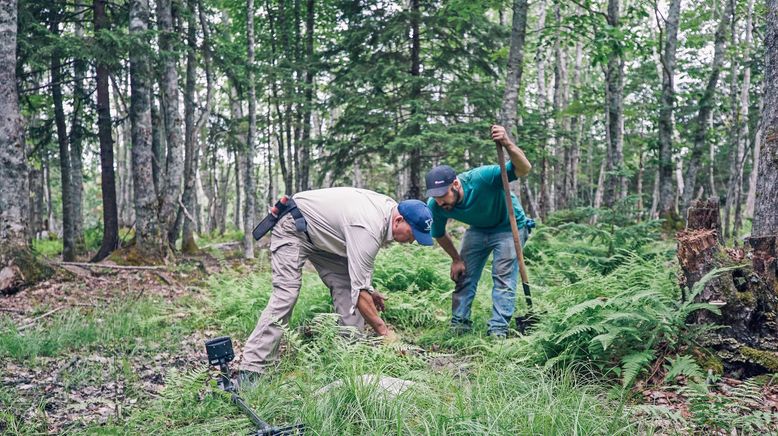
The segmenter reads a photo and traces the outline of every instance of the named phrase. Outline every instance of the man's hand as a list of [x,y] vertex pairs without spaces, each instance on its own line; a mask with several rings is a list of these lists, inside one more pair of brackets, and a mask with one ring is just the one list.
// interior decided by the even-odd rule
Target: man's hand
[[457,282],[463,277],[466,271],[466,267],[463,260],[459,259],[452,262],[450,274],[452,281]]
[[375,306],[378,311],[381,312],[385,310],[385,305],[384,301],[389,298],[377,291],[374,291],[371,295]]
[[382,335],[382,343],[385,344],[391,344],[399,342],[401,340],[399,336],[394,330],[388,329],[385,334]]
[[513,144],[510,140],[504,127],[499,125],[493,125],[491,128],[491,135],[493,140],[498,143],[504,147],[508,147]]

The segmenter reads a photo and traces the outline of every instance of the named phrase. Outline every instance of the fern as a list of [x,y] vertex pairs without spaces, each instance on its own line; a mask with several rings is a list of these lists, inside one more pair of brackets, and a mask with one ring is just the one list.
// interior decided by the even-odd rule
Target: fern
[[622,359],[622,384],[626,387],[631,385],[637,377],[655,357],[655,354],[654,350],[646,350],[633,353],[626,356]]
[[671,365],[664,365],[667,372],[664,380],[667,382],[675,380],[680,375],[685,375],[698,383],[705,380],[705,374],[698,364],[697,364],[691,356],[683,355],[676,358],[677,359],[666,358]]

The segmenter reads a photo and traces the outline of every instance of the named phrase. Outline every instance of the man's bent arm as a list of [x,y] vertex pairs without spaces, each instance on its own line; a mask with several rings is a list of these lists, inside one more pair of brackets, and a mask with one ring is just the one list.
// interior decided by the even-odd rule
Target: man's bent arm
[[371,294],[365,290],[360,290],[357,306],[359,311],[365,320],[373,329],[379,335],[384,336],[389,333],[389,329],[379,315]]
[[521,177],[526,176],[530,172],[532,167],[525,154],[519,147],[512,143],[509,143],[504,145],[504,146],[508,153],[510,160],[513,164],[514,168],[514,172],[517,177]]
[[443,234],[445,235],[435,239],[444,250],[452,259],[453,261],[457,261],[461,260],[460,254],[455,247],[453,242],[447,232]]

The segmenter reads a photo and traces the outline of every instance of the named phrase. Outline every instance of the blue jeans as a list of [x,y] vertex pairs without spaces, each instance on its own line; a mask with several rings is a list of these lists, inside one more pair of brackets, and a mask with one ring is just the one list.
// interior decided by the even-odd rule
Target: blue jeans
[[[493,253],[492,275],[493,279],[492,302],[492,316],[488,323],[488,333],[507,334],[508,326],[515,309],[518,268],[518,264],[512,232],[488,233],[470,228],[465,233],[460,251],[460,255],[464,261],[466,269],[465,273],[458,283],[452,296],[452,328],[468,330],[471,323],[470,317],[472,304],[475,297],[479,280],[489,255]],[[527,227],[522,227],[519,231],[520,238],[523,247],[528,237]]]

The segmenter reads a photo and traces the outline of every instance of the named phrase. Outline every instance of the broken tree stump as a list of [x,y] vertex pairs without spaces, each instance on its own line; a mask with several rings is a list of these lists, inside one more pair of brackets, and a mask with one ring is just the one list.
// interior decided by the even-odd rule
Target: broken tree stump
[[697,324],[716,324],[722,328],[708,333],[702,339],[703,345],[715,351],[728,372],[746,376],[771,371],[778,371],[778,295],[776,287],[776,237],[751,238],[749,242],[750,252],[746,254],[742,249],[726,250],[721,244],[721,231],[718,202],[714,199],[693,202],[688,212],[687,228],[677,233],[678,250],[677,255],[683,273],[679,280],[685,295],[708,273],[718,268],[727,268],[707,283],[695,297],[695,301],[714,304],[720,308],[721,314],[717,315],[709,311],[698,311],[691,315],[688,321]]

